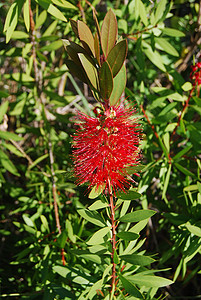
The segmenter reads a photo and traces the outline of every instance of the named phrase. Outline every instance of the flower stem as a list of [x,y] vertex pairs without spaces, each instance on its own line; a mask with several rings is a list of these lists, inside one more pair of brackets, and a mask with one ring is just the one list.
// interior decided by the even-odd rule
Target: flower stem
[[113,297],[109,300],[112,300],[113,298],[114,293],[116,289],[116,265],[114,261],[114,255],[116,248],[116,233],[115,216],[115,209],[113,196],[111,186],[110,180],[108,179],[109,194],[110,198],[110,204],[111,214],[112,232],[112,237],[111,241],[112,245],[112,274],[111,291],[111,297]]

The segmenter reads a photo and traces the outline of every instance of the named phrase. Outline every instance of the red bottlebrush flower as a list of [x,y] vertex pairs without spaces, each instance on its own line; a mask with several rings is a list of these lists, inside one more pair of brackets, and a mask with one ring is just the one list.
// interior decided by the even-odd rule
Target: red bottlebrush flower
[[201,83],[201,62],[199,62],[190,68],[192,68],[192,73],[191,71],[190,76],[191,80],[193,80],[193,84],[194,86],[196,85],[200,85]]
[[78,184],[89,183],[89,188],[96,186],[98,188],[104,186],[106,192],[108,189],[108,183],[112,186],[114,191],[119,190],[125,191],[125,188],[129,188],[131,178],[127,172],[127,168],[138,164],[139,157],[140,128],[136,118],[132,118],[136,112],[135,108],[127,108],[122,104],[117,104],[119,105],[109,107],[98,114],[96,110],[96,117],[91,117],[81,113],[79,113],[80,126],[74,137],[73,152],[73,156],[75,169],[75,173],[78,178]]

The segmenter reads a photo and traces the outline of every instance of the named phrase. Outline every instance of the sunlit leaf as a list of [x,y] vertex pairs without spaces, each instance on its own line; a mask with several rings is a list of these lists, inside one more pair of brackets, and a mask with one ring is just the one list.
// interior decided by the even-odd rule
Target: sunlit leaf
[[77,24],[78,32],[80,40],[82,43],[84,48],[88,51],[88,47],[94,56],[95,56],[94,41],[94,39],[90,29],[89,28],[84,22],[80,21],[78,21]]
[[103,52],[106,58],[111,50],[114,46],[116,42],[118,29],[116,17],[112,10],[110,9],[107,13],[103,21],[101,29],[101,43]]
[[125,89],[126,85],[126,68],[124,64],[121,69],[114,79],[113,80],[113,88],[112,92],[110,96],[110,104],[113,105],[117,104],[121,97]]
[[123,216],[118,220],[121,222],[138,222],[142,220],[144,220],[151,217],[152,216],[156,213],[155,211],[151,210],[137,210],[139,211],[135,211],[127,214]]

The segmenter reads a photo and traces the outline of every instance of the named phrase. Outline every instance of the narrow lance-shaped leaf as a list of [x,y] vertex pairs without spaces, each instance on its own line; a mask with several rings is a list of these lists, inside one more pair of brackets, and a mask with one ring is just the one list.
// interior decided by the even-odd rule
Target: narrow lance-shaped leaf
[[122,94],[123,93],[126,86],[126,68],[124,64],[121,69],[114,79],[113,80],[113,88],[112,93],[110,97],[110,105],[115,105],[119,100]]
[[155,261],[155,260],[150,257],[136,254],[129,254],[127,255],[122,255],[119,257],[123,260],[124,260],[129,263],[135,265],[144,266],[149,265]]
[[106,58],[111,50],[114,46],[116,42],[118,31],[116,16],[114,14],[111,9],[107,12],[107,13],[103,21],[103,23],[101,29],[101,43],[103,52]]
[[139,211],[135,211],[127,214],[123,216],[119,219],[119,221],[124,222],[138,222],[142,220],[144,220],[154,215],[156,212],[152,210],[137,210]]
[[100,66],[101,66],[100,59],[100,48],[98,36],[97,32],[96,31],[94,38],[94,42],[95,56],[99,65]]
[[141,293],[134,284],[120,274],[119,273],[119,277],[123,285],[123,286],[128,293],[133,296],[140,299],[144,299],[143,295]]
[[78,26],[77,21],[76,21],[72,19],[70,19],[71,26],[77,38],[79,38],[78,30]]
[[106,60],[101,67],[99,73],[100,91],[102,99],[105,100],[109,99],[113,89],[113,81],[112,72],[110,67]]
[[84,22],[80,21],[77,22],[78,28],[78,32],[80,40],[82,43],[84,48],[88,51],[89,48],[90,50],[95,57],[94,40],[94,39],[90,29],[89,28]]
[[118,73],[122,67],[123,64],[126,58],[127,52],[127,40],[122,40],[113,47],[109,54],[107,58],[107,60],[111,68],[113,75],[114,78]]
[[84,68],[77,65],[71,60],[66,60],[66,64],[71,74],[72,74],[83,82],[89,84],[88,79],[85,74],[84,70],[82,69]]
[[99,86],[98,73],[96,69],[89,61],[84,54],[80,53],[78,55],[85,71],[92,86],[97,90],[99,90]]

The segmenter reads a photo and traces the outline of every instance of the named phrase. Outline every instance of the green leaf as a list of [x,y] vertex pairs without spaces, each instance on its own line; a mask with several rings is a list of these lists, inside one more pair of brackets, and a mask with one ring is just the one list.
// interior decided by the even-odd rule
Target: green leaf
[[126,255],[120,255],[120,258],[125,261],[131,264],[135,265],[144,266],[149,265],[155,261],[155,260],[150,257],[136,254],[130,254]]
[[0,123],[1,123],[4,117],[4,116],[6,113],[8,109],[9,103],[8,99],[6,102],[5,100],[5,102],[1,104],[0,109]]
[[117,253],[116,249],[114,249],[113,257],[113,261],[115,264],[119,264],[120,261]]
[[132,190],[130,190],[126,193],[123,192],[117,193],[117,198],[124,200],[135,200],[140,198],[141,196],[141,194],[131,189]]
[[104,208],[109,206],[109,204],[105,202],[102,201],[102,200],[98,200],[96,201],[91,205],[87,208],[90,210],[96,210]]
[[52,4],[50,0],[36,0],[37,3],[42,7],[47,10],[48,14],[49,13],[57,19],[61,20],[62,21],[67,22],[67,20],[61,11],[56,7]]
[[119,232],[118,234],[117,232],[117,237],[122,239],[125,240],[132,241],[130,240],[135,240],[139,238],[139,234],[137,234],[133,232]]
[[132,276],[128,276],[125,278],[131,282],[131,283],[136,284],[140,286],[153,287],[160,288],[158,287],[163,287],[174,283],[170,280],[162,277],[149,275],[143,275],[137,274]]
[[94,224],[101,227],[105,227],[106,225],[106,223],[98,212],[94,211],[90,211],[86,209],[78,209],[78,213],[85,219],[93,224]]
[[33,221],[29,218],[27,214],[23,214],[22,216],[24,220],[24,222],[25,222],[27,226],[34,227],[34,225]]
[[103,52],[106,59],[107,59],[107,57],[110,52],[115,45],[117,37],[118,31],[117,22],[116,17],[112,10],[110,9],[107,13],[103,21],[101,29],[101,43]]
[[199,237],[201,237],[201,228],[197,226],[193,225],[191,225],[188,221],[185,225],[186,227],[189,231],[190,232],[195,235]]
[[49,156],[48,152],[47,154],[45,154],[38,158],[29,166],[29,170],[33,168],[34,167],[43,160],[47,158]]
[[120,274],[119,273],[119,277],[123,285],[123,286],[128,293],[133,296],[140,299],[144,299],[143,295],[141,293],[133,283],[128,280],[128,279],[124,277]]
[[67,274],[71,272],[70,271],[67,267],[61,266],[53,266],[53,268],[51,269],[55,270],[53,271],[59,274],[61,276],[65,278],[66,278]]
[[20,176],[20,175],[17,170],[13,163],[12,162],[6,154],[0,149],[0,159],[1,163],[5,169],[16,176]]
[[59,6],[64,8],[77,10],[77,7],[70,3],[70,2],[63,0],[62,1],[56,0],[52,0],[53,3]]
[[105,61],[102,65],[100,69],[99,70],[99,75],[100,91],[101,97],[104,99],[102,100],[107,100],[109,99],[113,89],[113,80],[112,71],[107,61]]
[[121,69],[114,79],[113,80],[113,88],[112,92],[110,96],[110,104],[113,105],[117,104],[120,99],[121,96],[124,91],[124,90],[126,86],[126,68],[124,64]]
[[100,185],[97,189],[97,186],[94,186],[91,191],[88,197],[90,198],[88,199],[94,199],[98,197],[100,195],[102,195],[100,194],[104,191],[105,185],[101,186]]
[[24,1],[22,0],[16,0],[11,6],[7,14],[5,23],[4,28],[4,32],[6,32],[6,43],[8,43],[17,25],[18,19],[21,12]]
[[34,78],[24,73],[13,73],[12,76],[13,79],[18,82],[33,82],[34,80]]
[[178,163],[174,163],[174,164],[177,168],[178,169],[184,174],[188,176],[196,177],[194,176],[196,175],[192,173],[192,172],[185,168],[181,165]]
[[23,138],[18,136],[18,135],[15,134],[10,132],[5,131],[1,131],[0,129],[0,138],[2,138],[6,140],[10,140],[19,141],[23,140]]
[[90,239],[86,242],[89,245],[97,245],[101,244],[105,242],[105,240],[103,239],[107,233],[111,230],[111,227],[105,227],[101,229],[94,233]]
[[161,70],[164,72],[166,72],[166,69],[163,63],[162,57],[160,55],[157,51],[153,51],[150,45],[143,41],[142,40],[143,49],[144,47],[143,51],[150,61]]
[[58,23],[58,20],[55,20],[55,21],[51,23],[43,34],[42,37],[45,38],[43,37],[48,37],[52,35],[52,34],[55,30]]
[[145,26],[148,26],[148,22],[147,13],[145,7],[145,6],[141,0],[138,0],[139,4],[139,14],[141,19]]
[[167,35],[169,36],[178,37],[184,37],[185,35],[184,33],[176,29],[172,28],[161,28],[162,32]]
[[[86,50],[88,53],[88,47],[90,50],[94,57],[95,56],[94,41],[94,39],[90,29],[89,28],[84,22],[78,20],[77,25],[79,37],[81,42],[83,46]],[[90,56],[90,53],[89,54]]]
[[164,38],[161,38],[155,37],[156,45],[157,48],[157,43],[160,47],[158,48],[161,49],[165,51],[167,53],[174,56],[178,57],[179,55],[178,51]]
[[24,157],[24,156],[16,147],[11,144],[7,143],[4,143],[4,147],[6,148],[11,152],[20,157]]
[[59,49],[60,48],[63,46],[63,42],[61,40],[55,41],[49,44],[49,45],[44,46],[39,50],[43,52],[44,51],[48,51],[48,52]]
[[182,85],[182,89],[185,91],[188,91],[192,89],[193,87],[191,83],[192,82],[186,82]]
[[57,239],[57,242],[60,248],[64,248],[67,240],[67,231],[65,230],[63,230],[61,234],[60,233]]
[[189,151],[192,147],[192,145],[188,145],[190,146],[185,146],[185,148],[178,152],[173,158],[173,160],[176,160],[181,157]]
[[46,215],[40,215],[40,218],[42,223],[44,227],[47,231],[47,232],[51,232],[50,231],[47,219],[45,216]]
[[170,178],[171,168],[172,168],[172,164],[169,164],[168,170],[165,177],[165,179],[162,195],[162,199],[166,198],[165,197],[169,182]]
[[166,6],[167,2],[167,0],[160,0],[159,3],[157,3],[155,15],[155,20],[154,24],[157,24],[160,20],[162,18],[163,14],[165,11]]
[[[41,26],[43,25],[46,20],[47,16],[47,11],[45,10],[43,10],[40,14],[39,16],[36,16],[36,20],[35,29],[37,29]],[[48,26],[48,29],[50,26],[52,25]],[[53,24],[55,22],[54,20]],[[57,24],[57,21],[56,22]],[[43,35],[44,37],[44,34]]]
[[123,40],[121,41],[115,45],[109,53],[107,58],[107,62],[108,62],[111,68],[113,76],[114,77],[116,76],[122,67],[125,60],[126,58],[128,45],[127,47],[127,40]]
[[118,220],[121,222],[138,222],[146,219],[149,218],[155,214],[156,212],[152,210],[137,210],[139,211],[132,212],[127,214],[123,216]]
[[84,54],[80,53],[78,55],[85,71],[88,77],[90,82],[95,89],[98,90],[99,90],[99,83],[97,70],[86,57]]
[[83,71],[83,67],[80,67],[71,60],[66,60],[66,64],[71,74],[72,74],[83,82],[89,84],[89,82],[84,70]]
[[19,100],[21,101],[15,103],[14,108],[13,106],[12,111],[9,112],[9,115],[21,115],[23,111],[24,106],[26,102],[26,94],[22,95],[20,96],[22,96],[22,100]]
[[29,0],[25,0],[23,12],[25,25],[26,26],[27,32],[29,32],[30,26],[30,20],[29,5]]

